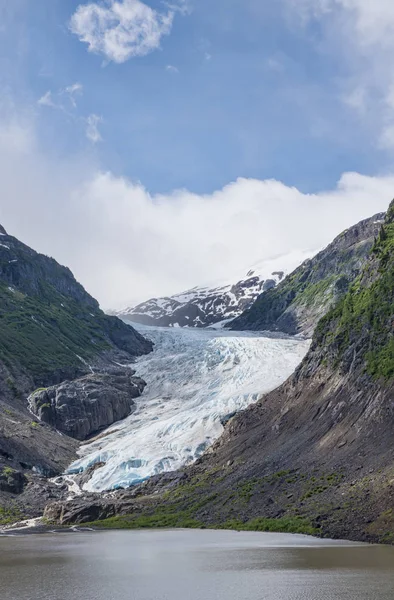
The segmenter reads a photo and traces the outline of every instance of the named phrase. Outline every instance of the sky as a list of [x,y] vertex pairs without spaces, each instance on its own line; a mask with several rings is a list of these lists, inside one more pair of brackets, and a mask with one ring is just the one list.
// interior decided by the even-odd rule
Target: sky
[[99,300],[103,308],[120,308],[155,296],[175,293],[217,279],[226,279],[262,259],[321,249],[345,228],[387,207],[394,194],[394,73],[391,67],[394,44],[394,4],[389,0],[173,0],[0,0],[0,224],[27,244],[69,266],[87,290]]

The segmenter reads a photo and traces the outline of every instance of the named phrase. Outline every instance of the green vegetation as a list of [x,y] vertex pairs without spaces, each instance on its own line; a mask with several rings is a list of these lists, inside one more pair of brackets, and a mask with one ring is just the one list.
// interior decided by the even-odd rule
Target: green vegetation
[[[266,531],[317,535],[320,531],[311,521],[307,515],[311,508],[310,503],[305,507],[306,513],[300,515],[296,504],[341,483],[342,474],[330,473],[317,477],[296,471],[283,470],[262,476],[239,482],[235,487],[220,487],[226,478],[226,469],[217,468],[195,476],[187,482],[181,484],[145,505],[138,513],[120,516],[88,524],[95,527],[123,529],[164,528],[195,528],[228,529],[244,531]],[[264,494],[273,495],[288,502],[289,483],[295,499],[288,504],[286,513],[276,518],[261,516],[252,519],[248,516]]]
[[0,507],[0,526],[9,525],[19,521],[23,520],[23,515],[17,507]]
[[319,308],[331,302],[333,298],[333,292],[334,286],[337,279],[335,276],[329,276],[315,283],[311,283],[302,289],[299,292],[294,301],[294,305],[307,306],[318,306]]
[[33,377],[37,386],[46,386],[87,371],[84,364],[106,350],[116,347],[134,355],[149,349],[149,343],[144,347],[144,340],[128,326],[115,317],[109,317],[101,311],[98,304],[74,278],[71,272],[51,259],[35,252],[17,240],[13,238],[9,243],[10,249],[2,252],[0,247],[0,360],[9,371],[7,386],[16,396],[18,392],[16,382],[21,371]]
[[4,467],[1,473],[3,476],[7,477],[12,476],[15,471],[12,468],[8,467]]
[[184,512],[180,512],[176,514],[169,514],[164,511],[158,511],[150,515],[142,515],[138,516],[130,515],[115,517],[102,521],[95,522],[87,524],[90,526],[95,526],[108,529],[133,529],[156,528],[204,528],[203,523],[191,518]]
[[268,518],[256,518],[245,522],[235,519],[216,524],[205,524],[201,521],[189,517],[184,511],[177,514],[167,514],[164,512],[158,511],[151,515],[147,516],[136,516],[130,515],[115,517],[103,521],[93,522],[87,525],[107,529],[131,529],[160,528],[223,529],[227,530],[248,531],[294,533],[310,535],[315,535],[319,533],[318,529],[312,526],[308,519],[298,517],[270,519]]
[[[102,317],[100,312],[63,296],[48,285],[45,286],[45,295],[38,297],[25,295],[20,299],[4,285],[0,285],[0,359],[12,370],[15,365],[29,372],[37,382],[45,383],[52,374],[73,373],[81,369],[81,361],[78,356],[86,359],[111,346],[101,326]],[[14,387],[9,378],[7,385],[14,391]]]
[[394,378],[394,332],[393,328],[394,318],[394,201],[390,206],[384,225],[372,250],[370,262],[366,266],[363,272],[354,283],[348,293],[336,307],[329,312],[319,324],[316,331],[316,339],[317,343],[332,349],[331,353],[338,365],[351,344],[365,361],[367,371],[373,378],[388,380]]
[[[299,332],[299,322],[302,314],[302,321],[310,321],[311,325],[317,321],[323,312],[347,293],[350,282],[359,269],[360,261],[366,260],[373,243],[372,224],[370,232],[364,244],[354,244],[356,234],[352,235],[351,230],[343,233],[325,250],[312,259],[307,261],[288,276],[275,288],[266,292],[259,297],[249,310],[245,311],[240,317],[232,322],[232,328],[241,329],[277,329],[292,334]],[[343,241],[344,236],[349,236],[348,243]]]
[[16,417],[15,413],[9,409],[4,408],[3,411],[5,414],[11,417]]

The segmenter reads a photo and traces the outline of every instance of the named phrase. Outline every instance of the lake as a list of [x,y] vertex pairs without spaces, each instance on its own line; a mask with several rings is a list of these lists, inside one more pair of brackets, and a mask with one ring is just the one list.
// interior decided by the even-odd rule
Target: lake
[[294,536],[284,534],[197,530],[126,531],[71,533],[0,537],[0,600],[332,600],[392,600],[394,593],[394,548],[314,539],[306,536]]

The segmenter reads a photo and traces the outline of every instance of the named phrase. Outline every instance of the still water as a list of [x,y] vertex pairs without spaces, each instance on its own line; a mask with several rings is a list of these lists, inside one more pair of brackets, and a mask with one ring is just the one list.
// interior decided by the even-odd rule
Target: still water
[[325,541],[299,536],[273,534],[178,530],[173,531],[99,532],[0,538],[0,600],[332,600],[394,600],[394,548]]

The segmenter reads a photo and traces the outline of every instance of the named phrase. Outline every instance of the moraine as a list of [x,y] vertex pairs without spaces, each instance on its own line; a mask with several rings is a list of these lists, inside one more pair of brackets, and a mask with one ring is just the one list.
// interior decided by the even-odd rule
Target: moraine
[[307,352],[310,342],[302,339],[270,336],[256,333],[229,332],[210,330],[150,328],[139,326],[140,331],[156,344],[153,354],[138,359],[133,367],[148,384],[145,393],[137,401],[137,410],[123,422],[115,424],[99,439],[83,445],[79,451],[80,459],[70,467],[69,474],[80,472],[101,462],[105,465],[96,469],[84,489],[95,492],[127,487],[162,472],[175,470],[196,460],[223,432],[223,422],[236,412],[257,401],[261,394],[273,390],[290,376]]

